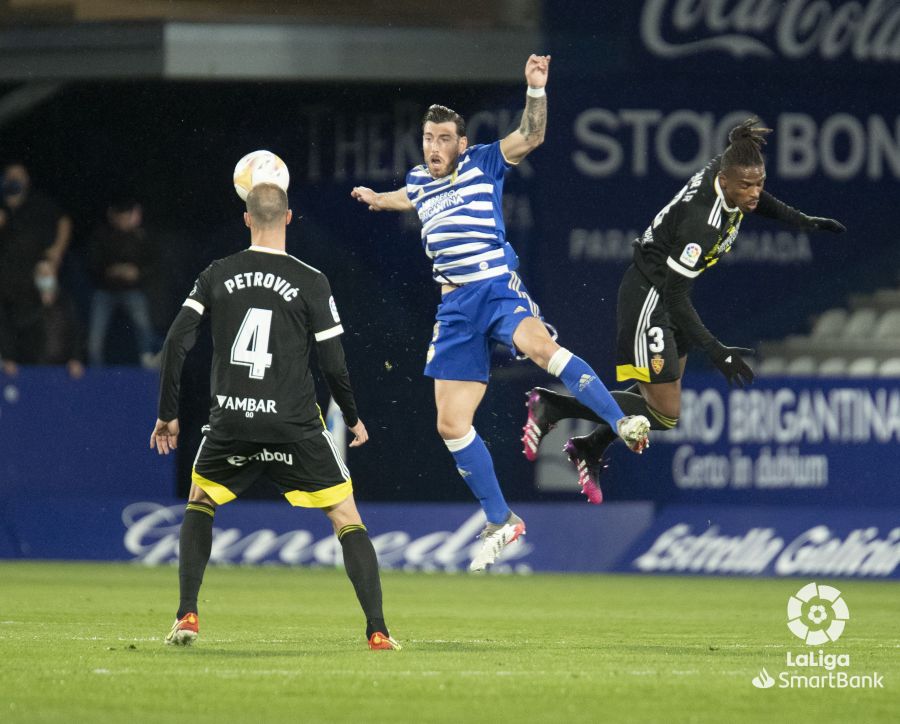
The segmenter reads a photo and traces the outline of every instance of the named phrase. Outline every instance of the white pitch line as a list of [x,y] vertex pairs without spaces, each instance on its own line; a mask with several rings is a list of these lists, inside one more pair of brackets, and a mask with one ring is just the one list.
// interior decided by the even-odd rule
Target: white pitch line
[[409,670],[379,671],[357,670],[350,673],[347,669],[333,670],[324,670],[316,668],[314,672],[303,671],[302,669],[255,669],[249,672],[245,670],[224,670],[209,671],[214,677],[231,679],[240,677],[245,679],[249,676],[285,676],[291,678],[308,678],[311,672],[318,676],[340,676],[346,678],[355,676],[383,678],[390,677],[435,677],[439,676],[480,677],[516,677],[540,679],[555,678],[571,679],[572,672],[567,670],[551,672],[543,671],[470,670],[464,671],[434,670]]

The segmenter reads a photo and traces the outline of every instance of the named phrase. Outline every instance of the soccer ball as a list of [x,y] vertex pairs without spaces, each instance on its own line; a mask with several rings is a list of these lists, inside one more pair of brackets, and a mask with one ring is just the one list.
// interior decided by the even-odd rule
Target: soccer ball
[[278,186],[286,192],[288,188],[290,178],[288,168],[282,159],[275,154],[267,150],[257,150],[246,155],[237,162],[233,175],[233,181],[236,192],[242,200],[246,200],[248,194],[253,187],[261,183],[272,183]]

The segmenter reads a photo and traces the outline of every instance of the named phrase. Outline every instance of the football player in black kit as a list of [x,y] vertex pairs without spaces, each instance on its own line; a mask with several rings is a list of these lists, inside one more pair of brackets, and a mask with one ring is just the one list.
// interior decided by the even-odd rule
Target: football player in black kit
[[[741,356],[753,351],[724,345],[704,326],[690,299],[694,279],[718,262],[721,256],[731,250],[745,214],[755,213],[806,231],[844,232],[846,227],[832,218],[811,217],[787,205],[762,189],[767,175],[761,148],[770,129],[757,127],[758,120],[751,118],[729,132],[729,147],[697,173],[656,216],[641,238],[634,241],[634,263],[627,269],[619,289],[617,307],[617,380],[636,380],[631,388],[611,393],[626,415],[645,415],[651,422],[651,429],[664,430],[676,426],[680,412],[681,381],[689,349],[696,348],[705,352],[730,383],[741,387],[752,382],[755,375]],[[535,451],[543,436],[561,419],[576,418],[595,421],[601,425],[588,436],[570,439],[564,449],[578,471],[580,485],[592,503],[603,501],[597,482],[604,450],[616,439],[613,431],[574,398],[537,387],[528,394],[528,417],[524,428],[523,443]]]
[[351,448],[365,443],[369,435],[358,416],[339,335],[344,331],[325,275],[285,252],[286,227],[292,217],[285,191],[273,184],[258,184],[247,195],[244,221],[252,236],[249,249],[214,262],[201,273],[169,331],[162,352],[158,417],[149,445],[165,455],[177,446],[180,377],[186,353],[193,347],[197,326],[209,315],[214,346],[209,423],[194,462],[190,494],[181,529],[179,565],[180,605],[166,644],[191,644],[198,636],[198,594],[211,550],[213,519],[216,507],[238,497],[265,471],[291,505],[322,509],[331,521],[343,551],[345,567],[366,617],[368,643],[372,649],[400,649],[384,622],[380,577],[375,551],[355,505],[350,474],[322,421],[308,360],[311,343],[315,339],[318,364],[354,438]]

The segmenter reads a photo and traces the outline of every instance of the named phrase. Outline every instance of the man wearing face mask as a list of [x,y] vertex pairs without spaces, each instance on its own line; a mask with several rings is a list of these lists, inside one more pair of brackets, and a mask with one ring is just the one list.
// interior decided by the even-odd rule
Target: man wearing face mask
[[43,260],[48,262],[55,275],[58,271],[71,238],[72,220],[45,194],[32,188],[30,174],[22,163],[15,162],[5,166],[1,185],[2,203],[0,210],[0,356],[3,360],[3,369],[8,374],[14,374],[17,362],[25,361],[20,350],[22,337],[28,338],[33,332],[34,319],[40,316],[42,304],[34,282],[37,264]]
[[44,260],[37,264],[34,281],[41,300],[41,326],[42,332],[41,343],[29,361],[45,365],[65,365],[70,376],[74,379],[80,379],[84,374],[84,343],[82,327],[72,299],[60,286],[52,265],[49,261]]

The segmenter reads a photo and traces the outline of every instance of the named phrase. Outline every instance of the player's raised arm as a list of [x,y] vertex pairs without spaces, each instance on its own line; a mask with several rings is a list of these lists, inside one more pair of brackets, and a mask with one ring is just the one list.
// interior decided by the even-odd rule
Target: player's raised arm
[[843,233],[847,229],[842,223],[834,219],[821,217],[812,217],[784,203],[766,191],[762,191],[756,211],[758,215],[777,220],[796,228],[817,231],[826,231],[834,233]]
[[545,89],[548,79],[550,56],[531,55],[526,63],[525,76],[528,85],[525,108],[522,117],[520,127],[501,140],[500,147],[506,161],[511,164],[517,164],[526,156],[543,142],[547,123],[547,101]]
[[352,189],[351,196],[360,202],[367,205],[370,211],[380,211],[384,210],[393,211],[409,211],[415,209],[407,196],[404,188],[389,192],[384,192],[378,193],[369,188],[360,186]]

